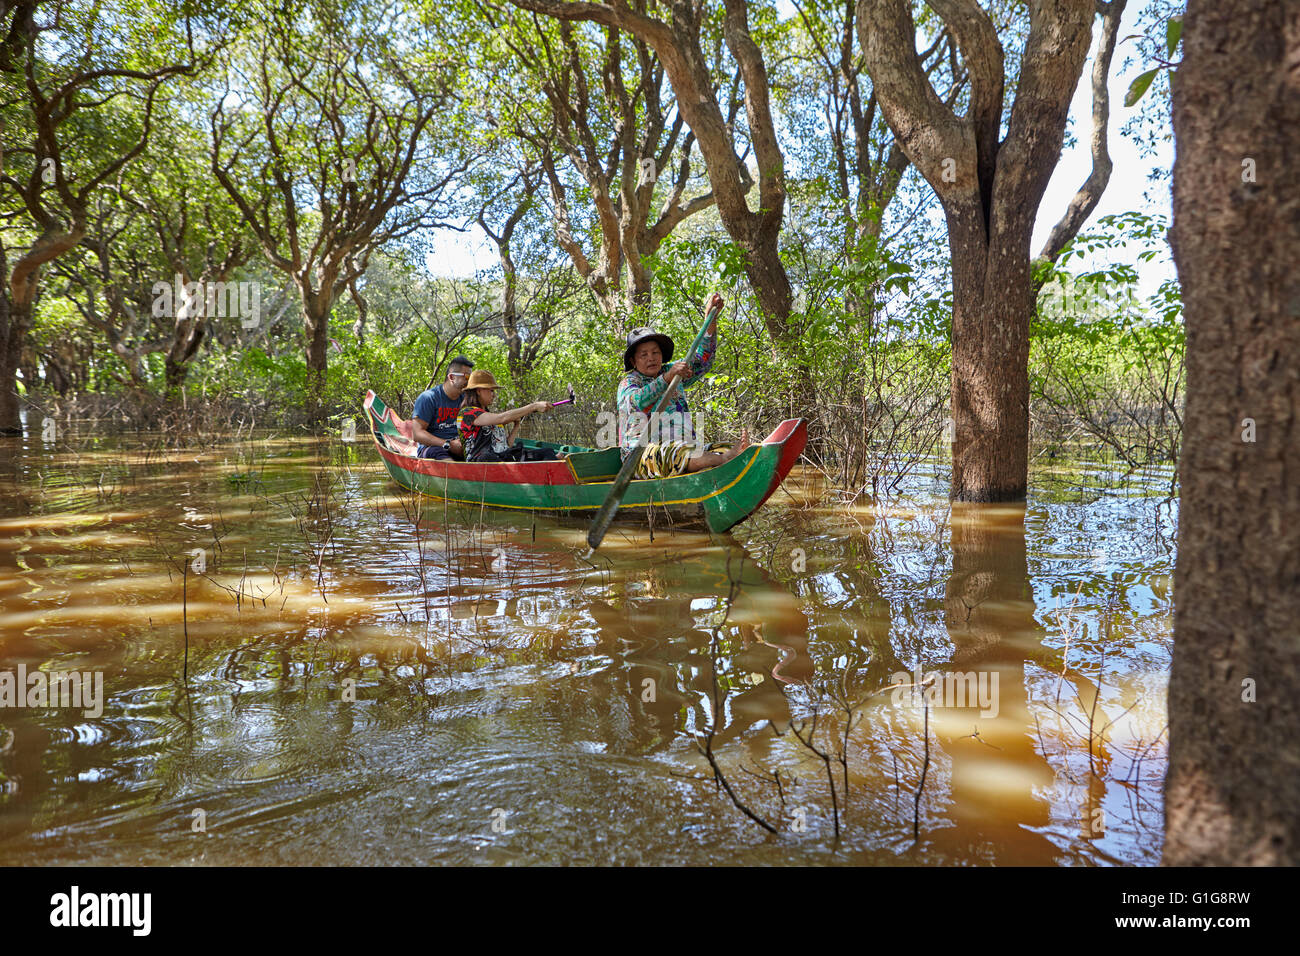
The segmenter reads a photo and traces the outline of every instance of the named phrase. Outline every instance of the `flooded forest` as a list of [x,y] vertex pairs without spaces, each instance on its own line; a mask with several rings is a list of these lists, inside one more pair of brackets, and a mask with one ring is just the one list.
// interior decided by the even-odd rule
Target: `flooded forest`
[[429,865],[1031,867],[1279,866],[1300,863],[1300,630],[1300,184],[1300,32],[1293,10],[1253,0],[943,0],[539,0],[203,2],[16,0],[0,8],[0,866]]

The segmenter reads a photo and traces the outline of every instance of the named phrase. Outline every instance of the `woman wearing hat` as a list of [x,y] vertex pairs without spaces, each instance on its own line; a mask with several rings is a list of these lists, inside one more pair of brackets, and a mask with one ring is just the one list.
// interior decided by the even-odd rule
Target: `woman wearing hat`
[[[519,421],[532,414],[546,411],[550,406],[549,402],[539,401],[504,412],[491,412],[498,386],[491,373],[477,368],[470,375],[464,391],[462,408],[457,417],[457,428],[461,436],[467,461],[496,462],[555,460],[557,455],[548,449],[525,449],[520,445],[510,445]],[[508,423],[514,423],[508,434],[502,426]]]
[[[670,366],[674,351],[672,338],[647,328],[637,328],[628,336],[624,359],[626,374],[618,390],[616,402],[619,418],[619,441],[624,458],[635,448],[649,425],[649,415],[675,375],[680,378],[676,390],[661,411],[658,434],[650,436],[635,476],[639,478],[661,478],[693,472],[725,463],[749,446],[748,431],[743,431],[740,441],[726,450],[708,450],[698,453],[685,390],[709,371],[717,348],[717,320],[715,315],[697,352]],[[706,313],[723,305],[722,296],[714,292],[706,306]]]

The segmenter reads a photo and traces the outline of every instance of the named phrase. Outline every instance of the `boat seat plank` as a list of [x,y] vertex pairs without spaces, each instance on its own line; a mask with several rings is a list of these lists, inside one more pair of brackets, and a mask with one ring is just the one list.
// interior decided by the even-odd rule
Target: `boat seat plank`
[[586,483],[612,480],[617,474],[622,462],[620,451],[616,446],[604,449],[590,450],[571,454],[568,460],[573,470],[578,483]]

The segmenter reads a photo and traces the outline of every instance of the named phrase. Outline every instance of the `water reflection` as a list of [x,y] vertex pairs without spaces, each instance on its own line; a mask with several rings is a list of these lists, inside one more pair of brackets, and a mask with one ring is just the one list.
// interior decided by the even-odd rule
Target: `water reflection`
[[[741,549],[731,545],[720,563],[717,547],[702,548],[673,562],[629,570],[618,595],[590,600],[587,607],[598,629],[594,650],[607,657],[610,664],[588,680],[583,692],[602,714],[602,738],[620,753],[648,753],[667,750],[680,735],[708,725],[715,679],[730,687],[723,725],[713,729],[720,744],[765,721],[782,722],[789,720],[789,707],[782,685],[807,679],[815,667],[807,652],[807,622],[794,597]],[[723,669],[711,651],[715,629],[730,651]],[[720,566],[729,577],[718,580]]]
[[[944,592],[945,625],[954,650],[944,670],[977,673],[977,681],[997,691],[990,697],[996,708],[946,708],[936,726],[936,737],[950,758],[948,819],[954,824],[932,834],[934,844],[957,856],[998,863],[1053,864],[1060,851],[1040,832],[1050,821],[1048,802],[1037,792],[1051,783],[1054,774],[1035,744],[1027,698],[1025,661],[1045,656],[1028,570],[1023,507],[953,504],[950,520],[952,567]],[[1019,809],[1014,820],[1001,811],[1009,802]]]
[[[361,449],[278,439],[184,452],[109,440],[79,451],[24,446],[0,468],[0,668],[104,670],[108,700],[98,721],[58,710],[0,710],[0,862],[733,862],[1018,863],[1140,861],[1154,858],[1169,617],[1167,519],[1148,535],[1149,499],[1139,494],[1078,502],[1041,498],[1024,508],[949,508],[927,474],[907,499],[848,510],[784,496],[728,537],[619,528],[594,561],[584,557],[583,524],[446,506],[402,495]],[[996,716],[975,707],[911,707],[889,690],[893,674],[915,670],[997,675]],[[707,735],[737,792],[780,830],[769,838],[718,793],[696,744]],[[791,733],[816,717],[822,746],[849,741],[831,795],[825,766]],[[196,807],[212,822],[201,842],[189,827]],[[192,548],[206,551],[206,572],[186,570]],[[489,827],[497,808],[514,821],[501,833]],[[836,709],[841,698],[857,708],[852,726]],[[1074,601],[1074,625],[1062,624],[1061,602]],[[808,828],[794,829],[795,807],[807,812]],[[832,795],[843,832],[832,839]],[[764,776],[781,772],[781,794]]]

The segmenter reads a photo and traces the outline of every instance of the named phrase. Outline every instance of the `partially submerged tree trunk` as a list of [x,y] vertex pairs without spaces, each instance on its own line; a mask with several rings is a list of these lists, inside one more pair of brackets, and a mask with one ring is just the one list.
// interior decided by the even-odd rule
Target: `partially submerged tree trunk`
[[0,295],[0,435],[23,435],[20,411],[20,403],[17,385],[17,374],[23,342],[30,325],[22,316],[15,316],[11,307],[9,294]]
[[1300,347],[1300,186],[1295,161],[1300,154],[1300,20],[1295,7],[1264,0],[1189,0],[1183,37],[1185,54],[1173,83],[1174,168],[1172,241],[1183,294],[1187,341],[1187,402],[1184,426],[1173,661],[1169,689],[1170,762],[1165,788],[1166,865],[1295,865],[1300,862],[1300,782],[1296,756],[1300,732]]
[[[22,435],[19,397],[17,389],[17,374],[23,343],[27,330],[21,323],[21,318],[13,314],[11,293],[7,287],[0,290],[0,435]],[[0,241],[0,276],[8,276],[8,270],[4,245]]]
[[[0,297],[4,300],[0,312],[0,434],[22,435],[20,404],[17,388],[17,372],[28,334],[33,326],[33,312],[39,289],[39,280],[42,267],[74,248],[84,235],[85,221],[83,204],[69,230],[48,229],[15,263],[11,272],[6,269],[7,286]],[[7,265],[7,257],[0,250],[0,265]]]
[[[1030,26],[1005,139],[1000,140],[1005,84],[1003,48],[990,19],[974,0],[935,0],[931,4],[957,42],[970,79],[969,111],[960,118],[939,98],[926,76],[916,49],[916,29],[907,0],[858,0],[858,26],[869,73],[884,114],[906,154],[938,194],[947,219],[953,274],[953,327],[952,416],[954,425],[952,499],[989,502],[1023,499],[1028,482],[1028,339],[1036,298],[1030,259],[1030,244],[1037,208],[1059,158],[1069,106],[1089,48],[1094,0],[1049,0],[1029,5]],[[1099,6],[1107,16],[1102,34],[1116,30],[1125,0]],[[1067,216],[1057,231],[1072,237],[1085,216]],[[1099,196],[1109,171],[1085,184]]]
[[1000,255],[989,247],[980,229],[955,230],[950,219],[949,232],[953,272],[952,378],[951,404],[954,426],[952,496],[953,500],[997,502],[1023,499],[1027,488],[1029,404],[1028,362],[1030,325],[1035,305],[1028,255],[1028,232],[1011,255]]
[[320,424],[324,415],[323,403],[328,364],[329,332],[329,321],[335,299],[333,282],[322,282],[316,291],[304,283],[300,288],[303,304],[307,390],[306,405],[309,421]]

